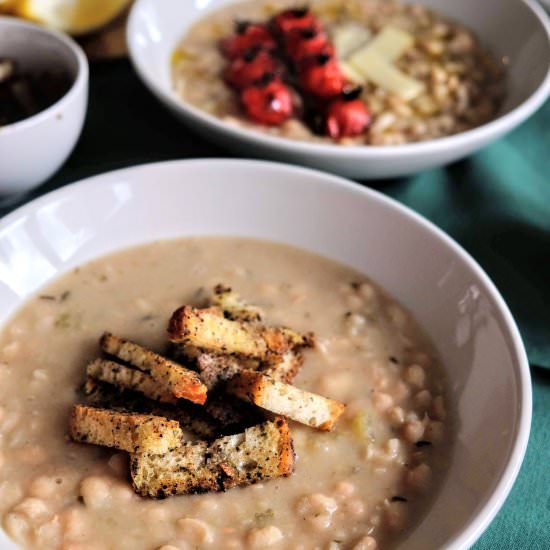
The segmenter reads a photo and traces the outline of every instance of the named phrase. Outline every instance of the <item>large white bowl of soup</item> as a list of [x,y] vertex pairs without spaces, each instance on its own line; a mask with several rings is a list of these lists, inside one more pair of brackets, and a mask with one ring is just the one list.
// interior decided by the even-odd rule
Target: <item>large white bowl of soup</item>
[[[287,549],[468,548],[483,532],[508,496],[521,464],[528,440],[531,416],[530,376],[525,351],[514,320],[497,289],[476,262],[449,237],[415,213],[376,192],[337,177],[302,168],[255,161],[210,159],[153,164],[113,172],[70,185],[33,201],[0,220],[0,459],[0,549],[89,548],[176,549],[199,548]],[[217,492],[171,496],[161,500],[139,496],[131,489],[126,452],[73,442],[67,435],[69,411],[78,400],[87,363],[99,355],[97,340],[107,330],[161,353],[166,347],[168,318],[179,306],[202,301],[219,282],[229,286],[245,300],[261,308],[268,323],[315,334],[315,347],[304,352],[304,363],[293,385],[344,403],[346,408],[331,432],[322,432],[289,420],[295,455],[294,474]]]
[[[284,35],[275,19],[288,8],[304,6],[291,0],[221,0],[186,2],[138,0],[131,11],[127,32],[130,56],[139,76],[155,95],[190,128],[234,150],[260,157],[308,165],[355,178],[384,178],[410,174],[460,159],[509,132],[536,111],[548,96],[550,89],[550,22],[544,10],[533,0],[446,1],[314,0],[308,4],[315,17],[313,39],[303,40],[295,54],[291,30]],[[237,61],[224,45],[236,34],[246,34],[244,22],[266,26],[274,43],[252,39],[252,50],[234,50]],[[320,86],[326,73],[319,75],[311,65],[325,62],[311,54],[307,59],[298,52],[327,52],[331,59],[325,66],[334,85],[334,73],[343,74],[339,88]],[[258,75],[269,73],[281,82],[269,84]],[[325,35],[326,47],[311,49],[320,35]],[[243,58],[248,77],[241,80]],[[265,62],[266,48],[275,61]],[[265,104],[279,112],[267,115]],[[358,97],[353,110],[347,102]],[[256,90],[247,96],[249,87]]]

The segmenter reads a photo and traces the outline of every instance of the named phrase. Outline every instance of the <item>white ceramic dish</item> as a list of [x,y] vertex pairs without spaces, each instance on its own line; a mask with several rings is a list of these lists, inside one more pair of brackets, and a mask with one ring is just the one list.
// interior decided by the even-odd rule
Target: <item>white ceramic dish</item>
[[[105,253],[147,241],[195,235],[241,235],[294,244],[345,263],[373,277],[412,311],[437,345],[450,380],[452,405],[457,413],[456,439],[451,468],[429,514],[407,539],[407,550],[433,548],[466,549],[479,537],[504,502],[516,478],[527,445],[531,415],[531,390],[529,368],[519,333],[504,301],[485,273],[455,242],[420,216],[376,192],[319,172],[266,162],[211,160],[179,161],[142,166],[106,174],[50,193],[15,211],[0,222],[0,327],[24,301],[50,280],[80,264]],[[0,532],[0,549],[6,550],[14,548]]]
[[464,24],[476,32],[488,48],[499,58],[509,57],[507,90],[508,96],[499,118],[478,128],[453,136],[422,143],[393,146],[343,146],[309,143],[267,135],[251,130],[234,127],[180,100],[173,90],[170,71],[171,54],[188,27],[208,12],[236,0],[189,0],[183,3],[170,0],[138,0],[134,5],[128,21],[127,34],[130,56],[139,75],[154,94],[181,119],[189,126],[206,137],[217,141],[238,153],[307,165],[355,178],[382,178],[406,175],[451,162],[470,154],[505,134],[525,120],[543,103],[550,93],[550,22],[544,10],[533,0],[426,0],[417,0]]
[[0,196],[27,191],[43,182],[61,166],[74,147],[81,131],[86,111],[88,90],[88,66],[86,58],[80,47],[69,37],[56,31],[46,29],[25,21],[9,17],[0,17],[0,56],[16,59],[23,70],[42,70],[46,68],[63,68],[72,76],[73,83],[69,91],[58,101],[48,108],[33,116],[8,126],[0,127]]

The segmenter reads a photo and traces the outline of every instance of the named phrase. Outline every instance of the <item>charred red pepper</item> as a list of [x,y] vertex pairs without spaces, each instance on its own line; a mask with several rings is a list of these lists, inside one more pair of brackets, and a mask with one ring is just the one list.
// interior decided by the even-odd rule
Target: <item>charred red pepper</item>
[[242,89],[251,85],[262,78],[264,74],[280,72],[280,65],[268,51],[256,48],[254,48],[245,52],[244,56],[233,60],[225,71],[225,80],[231,86],[237,89]]
[[334,139],[357,136],[363,133],[371,122],[370,114],[366,106],[359,98],[361,88],[357,88],[350,91],[343,92],[340,97],[333,100],[327,107],[325,123],[325,133]]
[[272,18],[272,26],[276,32],[283,36],[284,36],[293,31],[302,29],[315,29],[320,30],[321,26],[316,17],[310,12],[308,8],[304,7],[305,8],[290,9],[283,11]]
[[276,126],[281,124],[292,116],[293,108],[292,94],[288,86],[272,75],[266,75],[261,81],[252,86],[245,89],[241,92],[241,102],[248,116],[253,120],[263,125]]
[[305,92],[318,98],[327,99],[337,96],[342,92],[346,81],[337,61],[331,56],[327,54],[322,54],[307,60],[299,69],[299,81],[301,89]]
[[248,51],[253,48],[259,47],[268,50],[272,50],[276,48],[276,42],[266,24],[243,22],[236,22],[235,34],[222,41],[221,45],[221,49],[225,56],[230,59],[234,59],[243,56]]
[[334,48],[325,32],[312,29],[306,29],[304,30],[297,30],[293,31],[287,35],[286,44],[286,51],[289,58],[296,64],[309,57],[323,54],[331,56],[334,54]]

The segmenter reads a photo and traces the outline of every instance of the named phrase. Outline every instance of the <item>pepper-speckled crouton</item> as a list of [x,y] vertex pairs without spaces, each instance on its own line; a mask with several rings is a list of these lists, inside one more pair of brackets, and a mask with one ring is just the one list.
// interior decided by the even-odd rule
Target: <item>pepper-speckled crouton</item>
[[243,301],[240,296],[229,287],[219,283],[214,289],[212,300],[212,304],[222,310],[226,318],[237,321],[253,323],[262,321],[264,316],[262,310],[255,306],[250,305]]
[[175,397],[186,399],[194,403],[203,404],[206,400],[207,388],[201,381],[198,374],[178,364],[139,345],[106,332],[101,338],[100,345],[104,352],[130,364],[134,367],[150,375],[166,391],[172,393]]
[[[289,350],[282,356],[276,360],[268,363],[258,370],[276,380],[288,384],[292,383],[294,379],[297,375],[301,368],[304,360],[303,356],[299,351]],[[258,369],[250,369],[254,371]]]
[[212,312],[212,308],[208,309],[196,309],[190,306],[183,306],[174,312],[170,320],[168,330],[171,341],[190,345],[215,352],[229,354],[234,353],[262,360],[274,355],[282,355],[291,348],[308,345],[311,339],[311,335],[301,335],[289,329],[282,327],[269,327],[253,325],[227,319]]
[[141,495],[162,498],[169,495],[193,493],[209,491],[223,491],[239,485],[245,485],[291,474],[294,467],[294,452],[287,422],[282,417],[250,428],[241,433],[220,438],[209,444],[203,441],[197,442],[186,442],[179,448],[163,455],[154,455],[150,453],[136,453],[131,456],[131,474],[135,490]]
[[178,422],[161,417],[134,413],[122,412],[79,405],[74,405],[72,411],[69,424],[70,436],[74,441],[110,447],[134,453],[136,452],[165,453],[180,446],[183,434]]
[[345,409],[345,405],[339,402],[295,387],[278,381],[268,376],[258,372],[247,370],[236,375],[227,385],[227,391],[264,409],[289,418],[303,424],[326,431],[331,430],[339,417]]
[[121,412],[135,412],[141,414],[157,416],[177,421],[180,425],[186,439],[200,439],[213,440],[222,433],[229,433],[224,431],[225,425],[211,416],[204,406],[194,404],[188,401],[180,401],[176,404],[163,403],[147,398],[143,394],[130,390],[124,390],[104,382],[98,381],[89,377],[83,387],[83,391],[87,405],[97,408],[110,409]]
[[111,384],[121,389],[126,389],[139,392],[151,399],[166,403],[176,403],[178,400],[174,395],[156,382],[152,376],[139,370],[128,367],[112,361],[101,359],[96,359],[87,365],[87,375],[97,380]]

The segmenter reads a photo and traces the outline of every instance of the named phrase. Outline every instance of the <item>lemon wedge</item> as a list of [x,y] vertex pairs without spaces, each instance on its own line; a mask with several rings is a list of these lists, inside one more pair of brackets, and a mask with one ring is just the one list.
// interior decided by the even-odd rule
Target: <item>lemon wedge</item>
[[19,0],[16,4],[14,10],[17,15],[66,32],[73,35],[82,35],[98,29],[116,17],[132,0]]

